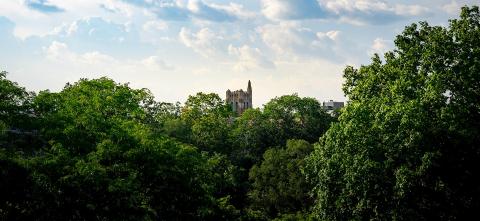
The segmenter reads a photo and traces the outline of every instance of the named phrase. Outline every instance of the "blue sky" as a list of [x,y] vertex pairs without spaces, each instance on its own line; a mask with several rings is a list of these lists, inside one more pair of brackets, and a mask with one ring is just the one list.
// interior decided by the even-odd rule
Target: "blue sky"
[[254,105],[260,106],[275,96],[297,93],[301,96],[315,97],[320,101],[332,99],[345,100],[341,90],[342,71],[346,65],[357,66],[368,63],[373,53],[382,53],[393,48],[394,37],[401,32],[406,25],[419,21],[426,21],[435,25],[446,25],[449,19],[458,17],[459,9],[462,5],[472,5],[477,1],[447,0],[411,0],[397,1],[361,0],[161,0],[2,0],[0,7],[0,70],[9,71],[9,78],[34,91],[49,89],[56,91],[61,90],[66,82],[73,82],[81,78],[94,78],[106,76],[120,82],[130,82],[133,88],[150,88],[158,101],[184,101],[188,95],[201,91],[218,93],[223,98],[227,89],[246,89],[247,80],[251,80],[254,92]]

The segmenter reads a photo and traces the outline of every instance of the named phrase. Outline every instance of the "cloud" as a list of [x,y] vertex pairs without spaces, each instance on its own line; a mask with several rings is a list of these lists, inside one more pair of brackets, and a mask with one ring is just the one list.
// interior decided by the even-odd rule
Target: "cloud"
[[168,64],[158,56],[151,56],[138,60],[131,60],[121,61],[109,55],[97,51],[93,51],[82,53],[77,53],[71,50],[66,43],[55,41],[53,41],[49,46],[44,48],[45,58],[50,61],[65,65],[70,65],[76,67],[88,66],[106,69],[110,69],[114,67],[119,68],[131,69],[142,68],[150,71],[163,70],[172,70],[175,68]]
[[272,20],[285,20],[308,19],[323,18],[327,17],[329,12],[325,10],[320,5],[316,0],[262,0],[262,13],[268,18]]
[[89,39],[95,38],[98,40],[103,39],[111,42],[115,40],[119,37],[125,37],[128,31],[127,25],[123,24],[117,24],[113,22],[104,19],[100,17],[86,17],[81,19],[76,20],[70,23],[64,23],[54,28],[51,34],[62,36],[66,36],[84,38],[91,38]]
[[376,53],[377,54],[378,54],[381,56],[385,54],[386,52],[390,50],[393,45],[393,42],[391,41],[380,38],[375,38],[367,54],[371,56]]
[[317,32],[316,34],[319,39],[329,39],[333,41],[337,40],[339,36],[340,32],[341,31],[335,30],[331,30],[333,31],[323,32]]
[[210,28],[204,28],[200,29],[197,33],[192,33],[188,28],[182,28],[179,34],[179,38],[182,43],[187,47],[192,48],[196,52],[205,57],[210,57],[218,55],[225,47],[221,44],[224,38],[218,35],[218,34],[213,32]]
[[150,56],[150,57],[143,59],[140,63],[146,67],[152,70],[172,70],[174,69],[173,66],[166,64],[166,62],[162,60],[157,56]]
[[401,4],[391,5],[379,0],[345,0],[341,1],[333,0],[262,0],[262,12],[265,17],[272,20],[292,20],[315,19],[330,19],[337,20],[359,25],[367,24],[383,24],[388,23],[411,16],[418,16],[429,12],[428,8],[418,5],[403,5]]
[[[132,57],[146,56],[154,52],[155,50],[151,45],[141,39],[141,38],[144,33],[142,25],[137,26],[130,23],[118,23],[99,17],[87,17],[69,23],[65,23],[56,27],[50,35],[43,38],[49,41],[54,40],[64,42],[77,51],[98,51],[109,54],[114,54],[117,56],[134,56]],[[151,32],[155,28],[160,28],[161,24],[159,23],[152,22],[146,25],[146,28],[151,28]]]
[[201,20],[216,21],[231,21],[236,20],[236,16],[229,11],[225,10],[226,7],[213,7],[204,3],[203,1],[195,0],[190,0],[187,5],[187,8],[190,13],[196,18],[203,19]]
[[142,31],[138,34],[140,34],[141,41],[155,45],[161,44],[168,41],[174,41],[173,38],[169,37],[169,25],[167,22],[160,20],[149,20],[142,25]]
[[[69,50],[68,51],[68,47],[65,43],[54,41],[53,41],[49,47],[44,49],[45,50],[47,59],[52,60],[68,59],[72,56]],[[69,56],[64,56],[67,55]]]
[[77,21],[75,21],[69,24],[67,23],[63,23],[62,25],[55,27],[51,33],[53,35],[66,36],[70,36],[78,31],[78,25]]
[[120,37],[125,37],[125,35],[128,35],[128,25],[123,24],[119,24],[108,21],[100,17],[88,17],[75,21],[68,27],[71,32],[75,33],[76,37],[93,38],[97,40],[103,40],[101,41],[111,42],[116,40]]
[[236,56],[238,58],[238,62],[234,66],[234,70],[242,72],[250,70],[254,68],[261,68],[270,69],[275,68],[275,64],[271,61],[264,55],[262,53],[258,48],[253,48],[247,45],[243,45],[242,47],[235,47],[229,44],[228,48],[229,54]]
[[236,18],[245,19],[253,18],[256,17],[256,13],[246,10],[243,5],[235,3],[229,3],[228,5],[210,4],[209,6],[213,8],[218,10],[222,10],[232,15]]
[[112,57],[108,55],[101,53],[97,51],[88,52],[83,54],[77,54],[71,51],[68,46],[64,43],[56,41],[53,41],[48,47],[44,49],[47,59],[51,61],[62,62],[67,62],[79,65],[99,65],[106,64],[113,65],[118,62]]
[[309,42],[313,41],[316,38],[314,33],[307,29],[303,29],[296,24],[292,23],[281,22],[277,25],[273,24],[268,24],[257,28],[257,32],[259,33],[261,38],[266,45],[273,50],[279,54],[288,54],[301,51],[308,46]]
[[218,22],[230,22],[239,19],[248,17],[252,14],[245,11],[242,5],[231,3],[227,5],[213,4],[208,4],[201,0],[175,1],[162,1],[140,0],[123,0],[124,2],[144,8],[154,14],[159,18],[166,20],[182,21],[192,19],[197,19]]
[[159,31],[163,31],[168,29],[168,24],[166,22],[157,20],[153,20],[145,23],[144,24],[142,27],[144,31],[153,31],[151,30]]
[[430,10],[427,8],[423,6],[417,5],[408,5],[396,4],[393,9],[397,15],[408,16],[418,16],[430,13]]
[[25,0],[25,2],[24,2],[27,6],[28,8],[44,13],[53,13],[62,12],[65,10],[61,8],[47,2],[47,0]]
[[458,14],[459,10],[460,10],[461,6],[457,1],[453,0],[451,2],[442,6],[442,9],[449,14],[454,15]]
[[310,58],[324,58],[331,61],[341,61],[343,56],[341,48],[342,44],[346,44],[348,42],[341,42],[340,39],[341,33],[337,30],[332,30],[325,32],[316,32],[310,29],[302,27],[299,23],[291,22],[281,22],[278,24],[270,24],[258,27],[257,32],[265,45],[275,52],[277,58],[291,59]]
[[132,17],[133,13],[133,11],[131,5],[123,3],[123,2],[109,0],[107,1],[101,1],[103,2],[99,4],[99,7],[104,10],[111,13],[119,13],[124,15],[128,17]]
[[325,7],[336,14],[339,19],[354,24],[385,24],[414,16],[419,16],[425,14],[430,13],[429,9],[423,6],[417,5],[410,5],[398,4],[392,5],[380,0],[347,0],[341,1],[325,0]]

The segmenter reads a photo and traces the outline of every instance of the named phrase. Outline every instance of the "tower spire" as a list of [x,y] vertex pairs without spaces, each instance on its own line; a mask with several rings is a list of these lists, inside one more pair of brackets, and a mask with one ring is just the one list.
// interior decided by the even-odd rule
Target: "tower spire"
[[251,108],[253,107],[252,102],[253,98],[252,97],[252,89],[251,82],[249,79],[248,83],[247,92],[247,108]]

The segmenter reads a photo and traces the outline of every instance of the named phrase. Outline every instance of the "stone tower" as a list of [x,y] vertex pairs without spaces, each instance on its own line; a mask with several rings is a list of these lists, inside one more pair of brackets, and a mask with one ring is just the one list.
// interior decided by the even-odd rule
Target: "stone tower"
[[232,106],[232,110],[238,114],[238,115],[242,114],[245,110],[253,107],[252,102],[252,88],[250,80],[249,79],[248,84],[247,91],[243,91],[242,89],[234,91],[233,92],[229,90],[226,91],[226,102]]

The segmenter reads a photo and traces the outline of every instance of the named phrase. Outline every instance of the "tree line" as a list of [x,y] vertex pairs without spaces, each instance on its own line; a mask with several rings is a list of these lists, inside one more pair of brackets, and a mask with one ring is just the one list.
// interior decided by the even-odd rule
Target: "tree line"
[[448,27],[432,26],[425,22],[409,25],[395,40],[395,49],[382,56],[374,55],[370,64],[356,68],[348,66],[344,72],[343,90],[349,102],[335,117],[326,113],[316,99],[295,95],[284,95],[271,100],[261,108],[249,109],[239,116],[215,93],[199,93],[189,96],[185,104],[157,102],[148,89],[135,89],[107,78],[83,79],[65,86],[60,92],[42,91],[33,94],[9,79],[6,72],[0,72],[0,218],[7,220],[446,220],[471,218],[480,207],[480,183],[476,179],[480,174],[480,18],[479,7],[463,7],[459,18],[449,21]]

